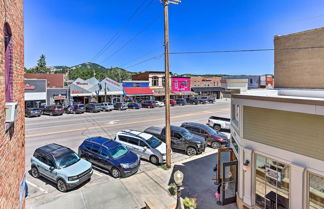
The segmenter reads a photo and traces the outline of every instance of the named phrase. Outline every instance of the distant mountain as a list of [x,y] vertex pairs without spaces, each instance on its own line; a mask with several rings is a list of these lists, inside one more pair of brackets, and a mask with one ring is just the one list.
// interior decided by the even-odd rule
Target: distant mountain
[[84,63],[70,67],[70,69],[78,69],[76,68],[85,69],[101,70],[106,70],[106,68],[98,64],[89,62],[85,62],[87,63]]

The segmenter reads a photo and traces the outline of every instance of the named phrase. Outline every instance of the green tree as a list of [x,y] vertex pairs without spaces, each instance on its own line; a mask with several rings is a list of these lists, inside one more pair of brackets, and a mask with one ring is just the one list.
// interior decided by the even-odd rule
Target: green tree
[[26,73],[50,73],[50,69],[48,67],[47,69],[46,62],[46,58],[44,54],[42,54],[39,59],[37,63],[37,66],[29,69],[25,69]]
[[50,70],[47,68],[46,63],[46,58],[44,54],[43,53],[40,57],[40,58],[37,63],[36,70],[39,73],[50,73]]

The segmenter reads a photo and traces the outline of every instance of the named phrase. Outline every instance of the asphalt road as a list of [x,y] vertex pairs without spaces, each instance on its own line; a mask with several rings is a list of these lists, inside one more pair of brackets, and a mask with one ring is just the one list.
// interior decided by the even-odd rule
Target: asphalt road
[[[33,153],[36,148],[49,143],[57,143],[71,148],[76,151],[84,139],[88,137],[99,136],[103,136],[109,138],[113,138],[116,133],[121,130],[128,129],[137,130],[141,131],[150,126],[164,126],[164,108],[156,108],[152,109],[147,109],[118,111],[95,113],[87,113],[79,115],[65,114],[62,116],[42,116],[39,118],[26,118],[26,171],[30,170],[30,159]],[[184,122],[195,122],[206,123],[209,116],[213,115],[229,117],[230,111],[230,106],[229,102],[219,101],[214,104],[176,106],[171,108],[171,121],[172,125],[179,125]],[[28,173],[27,178],[29,185],[30,194],[27,200],[27,208],[35,207],[35,205],[39,205],[43,202],[53,201],[57,198],[63,196],[56,189],[54,185],[43,179],[34,179]],[[106,174],[95,170],[92,180],[85,186],[89,190],[82,190],[79,196],[84,200],[85,191],[95,190],[100,185],[109,184],[109,186],[118,188],[123,187],[122,183]],[[156,166],[144,160],[141,165],[139,173],[155,170]],[[172,161],[177,162],[189,158],[183,153],[178,153],[174,152]],[[210,148],[205,152],[216,152]],[[132,206],[125,206],[125,208],[135,208]],[[119,200],[115,197],[110,197],[116,201]],[[134,204],[129,201],[128,204]],[[74,195],[73,191],[70,196]],[[125,194],[121,195],[125,198]]]

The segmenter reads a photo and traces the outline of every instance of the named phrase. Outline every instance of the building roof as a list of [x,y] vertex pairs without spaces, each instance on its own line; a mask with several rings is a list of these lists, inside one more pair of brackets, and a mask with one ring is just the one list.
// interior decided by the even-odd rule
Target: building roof
[[152,92],[151,88],[147,87],[124,87],[124,92],[125,90],[126,95],[153,95],[153,90]]
[[47,87],[50,88],[63,88],[64,86],[64,74],[54,74],[36,73],[38,74],[25,73],[24,77],[26,78],[24,79],[43,79],[47,80]]
[[236,94],[232,95],[232,98],[241,99],[257,100],[264,101],[280,102],[287,103],[302,104],[311,105],[315,105],[324,106],[324,90],[320,89],[315,89],[311,90],[307,89],[275,89],[271,90],[267,89],[259,89],[255,90],[249,90],[245,92],[240,94]]

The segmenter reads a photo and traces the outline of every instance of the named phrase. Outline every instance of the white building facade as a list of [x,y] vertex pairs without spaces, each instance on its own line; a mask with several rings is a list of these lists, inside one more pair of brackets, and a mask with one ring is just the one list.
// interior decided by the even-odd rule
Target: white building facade
[[[250,91],[237,95],[233,95],[231,102],[232,107],[231,122],[231,146],[238,160],[238,177],[237,204],[239,209],[247,208],[302,209],[317,209],[324,208],[324,98],[305,97],[308,94],[303,91],[303,97],[294,95],[296,90],[292,90],[287,97],[288,88],[284,90],[274,90]],[[313,95],[315,92],[308,90],[309,95]]]

